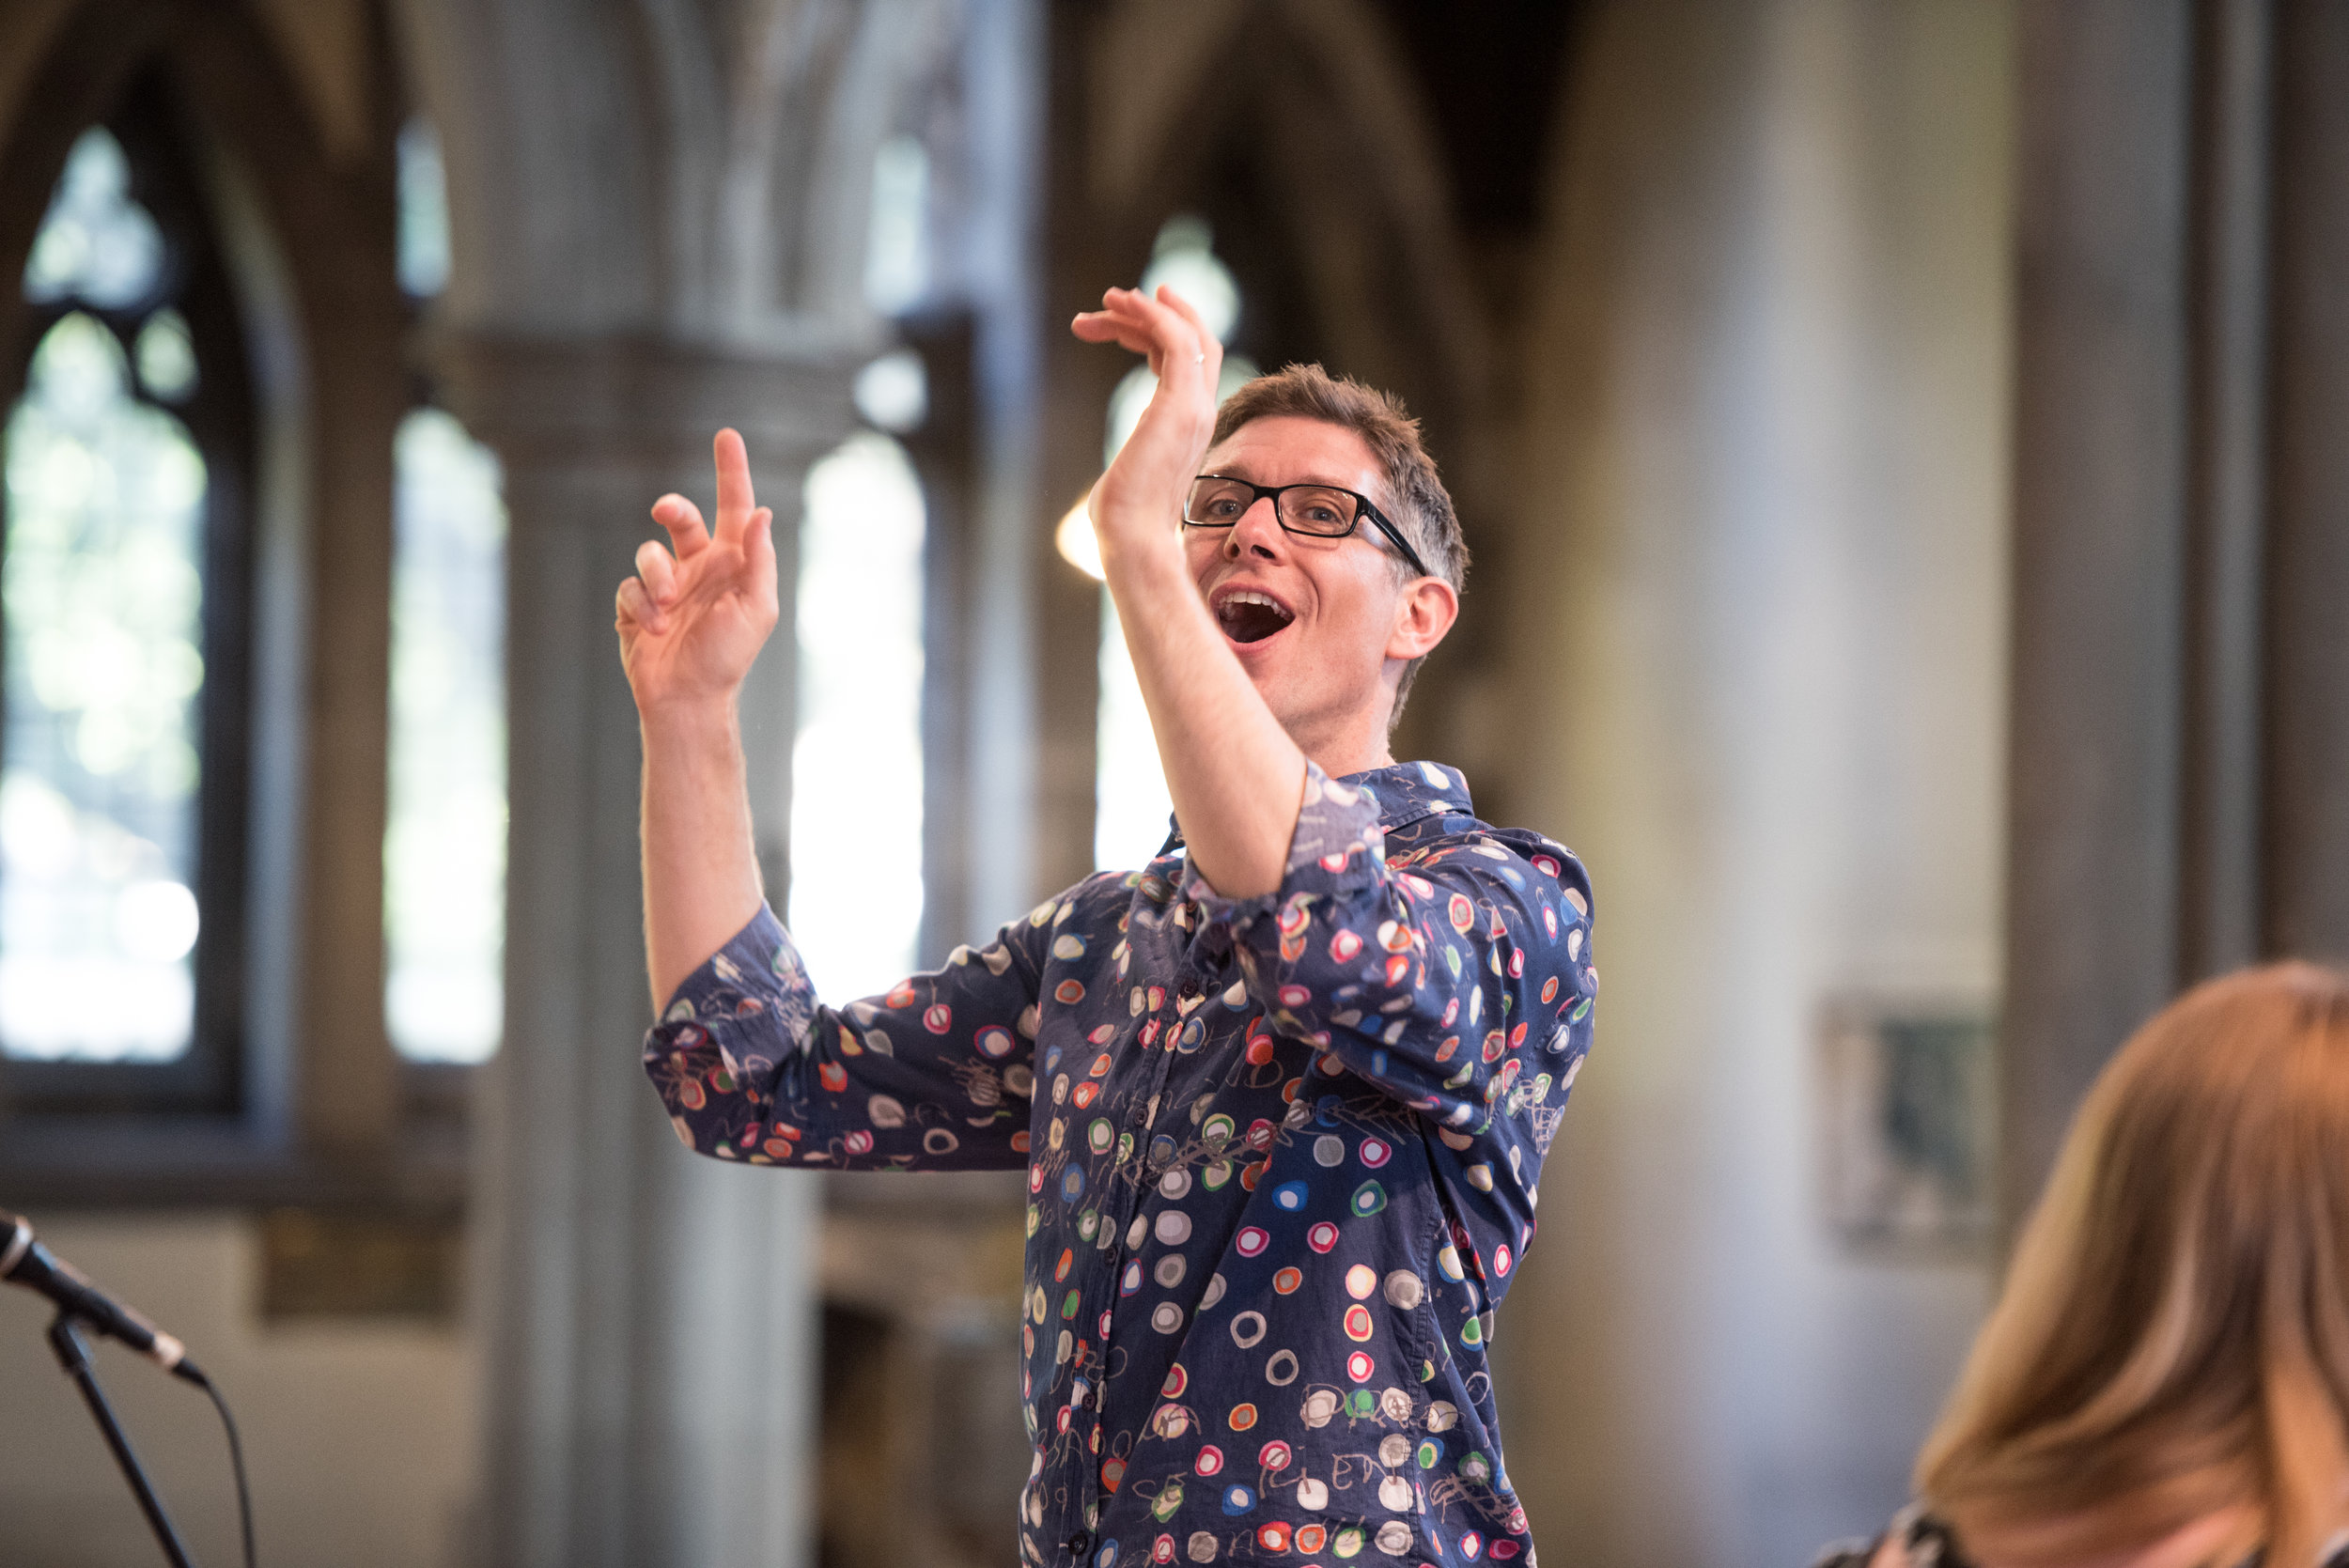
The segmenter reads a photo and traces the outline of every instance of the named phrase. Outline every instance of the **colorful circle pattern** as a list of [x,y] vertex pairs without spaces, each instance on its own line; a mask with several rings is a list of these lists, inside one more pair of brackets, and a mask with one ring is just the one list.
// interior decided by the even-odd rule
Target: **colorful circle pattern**
[[1479,823],[1456,772],[1408,763],[1334,782],[1310,767],[1286,881],[1264,899],[1222,900],[1190,876],[1179,851],[1132,874],[1094,877],[936,970],[843,1007],[819,1003],[785,933],[766,910],[687,982],[646,1040],[645,1064],[682,1141],[703,1155],[744,1164],[900,1170],[1025,1169],[1028,1182],[1022,1382],[1036,1454],[1019,1503],[1025,1560],[1050,1564],[1395,1561],[1452,1565],[1530,1557],[1524,1515],[1502,1470],[1462,1438],[1496,1427],[1486,1358],[1496,1308],[1532,1237],[1532,1193],[1589,1044],[1594,1000],[1588,883],[1572,855],[1546,839]]

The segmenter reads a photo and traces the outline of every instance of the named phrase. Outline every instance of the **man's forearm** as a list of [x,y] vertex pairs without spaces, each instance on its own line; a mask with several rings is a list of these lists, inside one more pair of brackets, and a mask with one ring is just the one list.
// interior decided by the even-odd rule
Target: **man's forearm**
[[741,745],[731,701],[685,710],[660,709],[643,716],[642,844],[647,965],[656,1012],[664,1007],[680,985],[754,917],[763,897],[754,846]]
[[1305,759],[1231,653],[1189,573],[1179,539],[1170,529],[1122,543],[1104,538],[1104,567],[1159,749],[1169,789],[1193,869],[1224,896],[1244,897],[1271,893],[1281,885],[1303,793]]

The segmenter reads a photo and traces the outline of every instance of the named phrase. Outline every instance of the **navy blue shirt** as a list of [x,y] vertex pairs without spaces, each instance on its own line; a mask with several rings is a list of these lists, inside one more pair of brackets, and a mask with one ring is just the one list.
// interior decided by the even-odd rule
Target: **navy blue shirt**
[[645,1063],[688,1147],[725,1160],[828,1169],[1027,1171],[1022,1389],[1034,1458],[1019,1504],[1023,1561],[1044,1568],[1227,1561],[1465,1563],[1532,1558],[1526,1522],[1503,1467],[1487,1354],[1494,1312],[1535,1233],[1536,1180],[1592,1034],[1591,895],[1579,862],[1549,839],[1479,822],[1457,771],[1419,762],[1331,781],[1311,766],[1283,886],[1261,898],[1223,899],[1189,872],[1177,839],[1142,872],[1093,877],[935,970],[837,1009],[817,1002],[786,934],[766,909],[683,986],[647,1039]]

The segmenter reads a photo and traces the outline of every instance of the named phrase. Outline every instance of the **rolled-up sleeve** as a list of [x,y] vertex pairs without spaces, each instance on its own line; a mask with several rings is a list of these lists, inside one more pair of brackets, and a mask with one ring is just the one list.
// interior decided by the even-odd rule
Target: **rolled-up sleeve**
[[1590,949],[1591,894],[1582,866],[1566,849],[1532,833],[1496,831],[1461,814],[1458,832],[1434,833],[1391,862],[1374,798],[1311,767],[1282,887],[1259,898],[1221,899],[1194,877],[1189,890],[1209,921],[1227,924],[1247,985],[1275,1030],[1324,1051],[1323,1070],[1341,1069],[1373,1082],[1433,1122],[1435,1157],[1464,1224],[1455,1239],[1474,1246],[1493,1291],[1532,1236],[1534,1183],[1591,1037],[1596,981]]
[[698,1153],[755,1164],[790,1164],[837,1169],[957,1170],[1023,1168],[1027,1155],[1038,963],[1028,943],[1033,923],[1015,923],[985,949],[958,948],[942,968],[910,977],[885,993],[834,1008],[820,1003],[783,924],[763,906],[755,917],[682,985],[646,1038],[643,1062],[682,1142]]

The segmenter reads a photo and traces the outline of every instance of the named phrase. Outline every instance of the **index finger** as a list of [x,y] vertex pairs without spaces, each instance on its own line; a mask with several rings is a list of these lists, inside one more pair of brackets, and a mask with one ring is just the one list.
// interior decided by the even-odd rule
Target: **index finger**
[[717,484],[716,536],[726,538],[739,537],[756,506],[744,442],[737,431],[729,427],[719,431],[714,442]]

